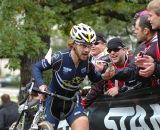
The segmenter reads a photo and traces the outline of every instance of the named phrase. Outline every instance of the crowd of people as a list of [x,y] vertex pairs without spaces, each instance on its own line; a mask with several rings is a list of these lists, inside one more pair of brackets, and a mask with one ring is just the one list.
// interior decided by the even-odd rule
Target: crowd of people
[[[115,37],[111,39],[107,42],[105,37],[102,33],[96,32],[89,26],[85,24],[81,23],[73,26],[70,32],[70,38],[68,41],[68,49],[52,53],[52,50],[50,49],[45,57],[41,60],[33,65],[33,77],[35,78],[35,82],[39,89],[43,91],[48,90],[57,94],[62,95],[67,97],[71,97],[75,96],[76,92],[80,90],[80,85],[87,76],[91,83],[91,88],[86,95],[82,98],[81,96],[82,92],[76,95],[76,103],[70,102],[71,101],[62,100],[57,97],[47,97],[45,104],[46,111],[46,116],[45,120],[50,122],[55,130],[57,129],[62,113],[72,130],[89,130],[89,123],[85,109],[87,107],[95,100],[98,95],[102,95],[115,96],[122,92],[128,91],[132,89],[137,89],[145,87],[155,87],[159,86],[160,70],[160,0],[153,0],[147,5],[147,9],[144,11],[138,12],[133,19],[133,30],[136,37],[139,45],[135,50],[134,54],[128,54],[128,50],[126,45],[120,37]],[[52,77],[50,85],[46,85],[43,79],[43,71],[50,70],[48,69],[52,69]],[[0,127],[9,127],[3,125],[12,118],[5,120],[2,118],[6,110],[9,111],[5,104],[0,110]],[[10,104],[9,96],[8,99],[7,95],[3,95],[2,101],[7,98],[7,104]],[[43,94],[39,94],[39,98],[43,100],[46,98]],[[17,115],[14,111],[15,118],[17,118],[18,113]],[[12,110],[17,109],[14,105]],[[6,124],[10,126],[10,123]]]

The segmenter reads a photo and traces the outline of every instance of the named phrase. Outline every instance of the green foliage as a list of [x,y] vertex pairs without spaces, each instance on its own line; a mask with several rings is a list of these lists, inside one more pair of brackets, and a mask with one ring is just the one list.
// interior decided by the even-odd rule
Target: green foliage
[[[42,37],[49,36],[54,36],[58,34],[58,32],[53,32],[52,27],[56,25],[58,30],[61,32],[61,37],[66,40],[70,31],[71,27],[75,24],[82,22],[87,24],[93,27],[97,32],[103,32],[107,36],[112,35],[127,36],[126,28],[130,28],[133,15],[137,12],[141,10],[145,9],[146,3],[150,0],[141,0],[140,4],[138,0],[99,0],[95,1],[90,4],[87,4],[88,1],[81,0],[75,1],[71,1],[63,0],[63,2],[59,0],[1,0],[0,3],[0,46],[1,50],[0,53],[0,57],[6,58],[10,58],[10,62],[9,66],[14,69],[18,68],[20,64],[21,59],[25,56],[29,59],[36,57],[42,54],[47,52],[48,47],[42,39]],[[56,51],[62,47],[58,46],[54,47],[55,51]],[[144,4],[141,2],[145,1]]]

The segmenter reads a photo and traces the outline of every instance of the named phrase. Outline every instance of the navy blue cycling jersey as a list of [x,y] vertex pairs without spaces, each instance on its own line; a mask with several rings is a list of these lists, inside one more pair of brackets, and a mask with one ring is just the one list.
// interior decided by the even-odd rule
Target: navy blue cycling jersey
[[[37,86],[45,85],[44,84],[42,77],[42,72],[45,70],[51,69],[53,70],[53,74],[51,82],[48,88],[50,91],[68,97],[72,97],[75,93],[75,92],[79,90],[80,84],[88,74],[89,81],[90,80],[93,82],[98,82],[96,81],[102,80],[101,74],[100,73],[95,71],[95,67],[94,66],[88,59],[84,61],[80,61],[78,66],[75,66],[70,54],[71,50],[65,50],[57,52],[52,54],[50,50],[47,54],[44,59],[33,65],[33,73]],[[77,99],[76,104],[72,102],[58,99],[57,97],[53,98],[52,97],[48,97],[45,103],[45,108],[46,108],[45,112],[46,116],[45,120],[50,122],[53,126],[56,130],[60,119],[61,112],[63,112],[70,127],[74,120],[81,116],[86,116],[86,115],[82,106],[81,103],[79,96],[77,96]]]
[[42,71],[46,70],[51,69],[53,70],[53,74],[51,82],[48,88],[50,91],[58,93],[64,95],[64,94],[69,92],[73,93],[78,90],[79,90],[79,86],[80,84],[84,79],[87,75],[92,82],[96,82],[102,79],[101,75],[100,73],[95,71],[95,67],[94,66],[88,59],[84,61],[80,61],[79,65],[76,67],[71,57],[69,48],[68,50],[64,50],[54,53],[53,54],[48,52],[48,53],[45,58],[33,65],[33,74],[37,85],[39,86],[44,85],[44,82],[42,78]]

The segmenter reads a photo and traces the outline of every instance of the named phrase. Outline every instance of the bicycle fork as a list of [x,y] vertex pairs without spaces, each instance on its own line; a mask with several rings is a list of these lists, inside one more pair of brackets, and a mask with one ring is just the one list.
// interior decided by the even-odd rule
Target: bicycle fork
[[42,102],[40,100],[39,108],[35,115],[32,123],[31,126],[30,130],[38,130],[38,124],[40,121],[42,117],[41,116],[43,115],[44,111],[44,107]]

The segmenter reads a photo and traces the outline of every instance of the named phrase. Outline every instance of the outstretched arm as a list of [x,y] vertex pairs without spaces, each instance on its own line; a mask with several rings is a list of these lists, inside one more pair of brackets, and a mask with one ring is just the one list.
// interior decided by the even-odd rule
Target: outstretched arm
[[93,84],[91,87],[91,88],[87,94],[82,100],[82,104],[84,108],[88,107],[96,98],[99,94],[103,94],[103,90],[105,85],[106,85],[106,82],[103,80],[102,80],[98,82]]

